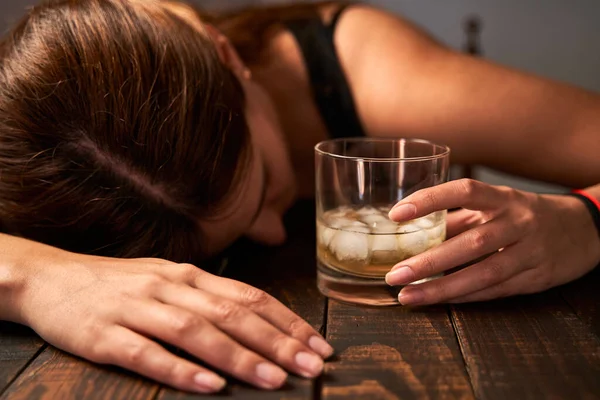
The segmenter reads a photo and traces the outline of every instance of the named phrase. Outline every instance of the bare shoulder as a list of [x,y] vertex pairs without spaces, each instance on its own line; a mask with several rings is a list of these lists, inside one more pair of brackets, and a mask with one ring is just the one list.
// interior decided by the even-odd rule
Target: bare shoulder
[[[346,9],[340,18],[335,33],[335,44],[340,61],[350,85],[359,115],[368,134],[377,135],[386,135],[390,132],[398,132],[409,128],[415,119],[420,124],[421,114],[403,115],[401,121],[398,115],[398,109],[402,107],[409,112],[410,108],[421,103],[420,98],[423,90],[431,88],[428,82],[432,76],[438,76],[439,66],[448,64],[448,60],[453,58],[454,52],[436,41],[424,30],[400,15],[368,5],[356,4]],[[394,127],[389,124],[393,119]]]
[[[360,51],[368,51],[376,47],[380,49],[390,47],[398,48],[397,46],[409,47],[414,50],[420,49],[439,48],[443,47],[424,30],[400,15],[386,10],[365,4],[358,3],[350,6],[343,12],[336,29],[335,40],[339,51],[350,53],[360,56],[364,55]],[[338,8],[328,8],[327,13],[334,13]]]
[[425,65],[431,65],[432,61],[441,59],[449,55],[451,51],[439,43],[423,29],[397,14],[365,4],[355,4],[347,8],[339,19],[335,34],[335,43],[339,58],[353,89],[360,91],[363,86],[372,84],[374,79],[378,76],[380,81],[389,73],[413,76],[415,71],[420,69]]

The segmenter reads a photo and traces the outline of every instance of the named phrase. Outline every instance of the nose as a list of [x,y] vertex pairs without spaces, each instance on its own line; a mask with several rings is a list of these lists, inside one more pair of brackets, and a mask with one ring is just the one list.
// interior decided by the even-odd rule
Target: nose
[[280,214],[273,210],[268,209],[264,209],[250,228],[246,234],[246,237],[256,242],[271,246],[282,245],[286,238],[286,231]]

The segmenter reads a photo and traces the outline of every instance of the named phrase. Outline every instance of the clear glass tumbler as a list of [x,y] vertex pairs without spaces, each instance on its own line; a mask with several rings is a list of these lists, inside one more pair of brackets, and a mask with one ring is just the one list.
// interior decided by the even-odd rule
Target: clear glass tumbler
[[396,305],[399,288],[386,285],[384,278],[391,268],[399,262],[441,244],[446,237],[446,211],[439,211],[418,219],[398,224],[390,220],[387,215],[392,206],[402,199],[418,190],[440,184],[448,180],[450,148],[419,139],[392,139],[351,138],[324,141],[315,146],[317,251],[317,278],[319,290],[326,296],[347,302],[372,305]]

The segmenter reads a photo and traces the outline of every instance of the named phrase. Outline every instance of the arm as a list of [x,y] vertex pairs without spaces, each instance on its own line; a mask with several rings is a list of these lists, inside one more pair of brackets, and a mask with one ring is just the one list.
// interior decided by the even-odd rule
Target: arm
[[205,393],[219,391],[226,384],[223,379],[207,368],[173,354],[153,339],[168,343],[184,350],[210,365],[235,377],[265,389],[273,389],[283,385],[287,375],[282,367],[304,377],[316,377],[323,368],[322,357],[328,357],[334,351],[310,325],[266,293],[242,283],[212,275],[193,266],[156,259],[119,259],[76,254],[27,240],[0,234],[0,318],[28,325],[52,345],[97,363],[117,365],[182,390]]
[[20,323],[24,322],[18,305],[25,283],[24,270],[18,266],[21,264],[21,255],[28,254],[34,254],[37,252],[32,248],[33,242],[3,234],[0,234],[0,305],[0,320],[5,320]]
[[566,85],[535,77],[446,49],[400,18],[366,6],[356,6],[341,20],[336,39],[341,59],[353,88],[358,110],[369,135],[419,137],[447,144],[453,149],[453,162],[486,165],[511,173],[561,184],[580,187],[600,182],[600,96]]

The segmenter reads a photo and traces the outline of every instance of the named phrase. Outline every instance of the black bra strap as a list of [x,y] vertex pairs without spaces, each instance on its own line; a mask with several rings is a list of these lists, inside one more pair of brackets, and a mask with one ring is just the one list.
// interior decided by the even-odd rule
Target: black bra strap
[[353,97],[335,49],[334,40],[335,27],[347,4],[336,11],[330,24],[325,25],[317,14],[314,18],[286,22],[287,26],[295,37],[303,55],[311,83],[314,99],[331,137],[352,137],[365,136],[361,122],[357,114]]

